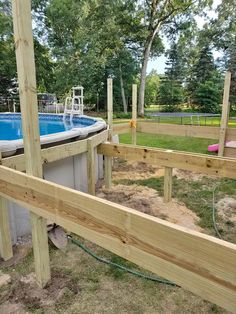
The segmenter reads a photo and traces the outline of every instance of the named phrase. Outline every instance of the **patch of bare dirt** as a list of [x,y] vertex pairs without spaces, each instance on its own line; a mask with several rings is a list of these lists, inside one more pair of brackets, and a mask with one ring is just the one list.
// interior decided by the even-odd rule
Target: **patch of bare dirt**
[[113,180],[118,180],[125,179],[136,180],[149,178],[154,177],[160,177],[164,175],[164,169],[159,167],[152,166],[152,165],[141,162],[136,162],[124,161],[119,159],[115,159],[114,162],[113,167],[113,171],[112,176]]
[[173,171],[173,176],[175,176],[179,179],[183,179],[189,181],[198,181],[202,180],[202,178],[206,176],[205,174],[194,172],[191,171],[178,169],[174,168]]
[[80,292],[80,288],[78,283],[74,281],[70,276],[60,272],[53,272],[51,281],[45,289],[41,289],[38,285],[35,278],[35,274],[32,273],[24,277],[19,278],[15,278],[14,284],[8,292],[3,299],[5,299],[0,308],[0,313],[2,313],[1,308],[5,308],[7,305],[11,307],[18,304],[20,309],[42,309],[53,308],[57,302],[59,302],[64,296],[69,294],[74,295]]
[[9,314],[25,314],[27,313],[24,308],[23,304],[19,303],[11,303],[7,301],[7,302],[3,303],[5,304],[0,304],[0,313]]
[[28,255],[31,250],[32,246],[32,245],[30,242],[28,243],[16,245],[13,248],[13,257],[10,259],[6,261],[0,260],[0,267],[7,267],[14,266],[18,264],[23,261],[26,256]]
[[203,231],[197,224],[199,220],[195,213],[190,210],[184,205],[179,203],[175,200],[167,204],[163,202],[163,198],[158,196],[157,192],[153,189],[146,187],[134,185],[129,186],[123,185],[117,185],[110,190],[102,189],[98,192],[97,196],[122,205],[127,206],[134,209],[139,211],[168,221],[197,231]]
[[[124,179],[133,180],[139,180],[151,178],[156,177],[160,177],[164,176],[164,168],[159,167],[150,165],[143,162],[137,162],[125,161],[118,158],[114,160],[112,176],[115,181]],[[189,181],[198,181],[202,179],[205,175],[205,174],[184,170],[173,168],[173,176],[175,176],[179,179],[183,179]],[[213,175],[209,177],[214,177]]]
[[225,197],[217,202],[216,207],[218,215],[226,222],[229,221],[236,225],[236,199],[235,199],[231,197]]

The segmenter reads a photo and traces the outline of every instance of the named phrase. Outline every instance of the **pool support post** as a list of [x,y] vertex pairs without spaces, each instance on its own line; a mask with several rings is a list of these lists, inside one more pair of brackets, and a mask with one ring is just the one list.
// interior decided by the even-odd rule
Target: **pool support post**
[[[13,252],[12,247],[11,236],[9,218],[9,214],[7,202],[6,198],[0,197],[0,256],[6,261],[13,257]],[[0,165],[1,163],[1,151],[0,153]]]
[[[41,160],[41,153],[38,116],[37,95],[34,51],[32,30],[31,11],[31,0],[12,0],[12,7],[15,47],[19,87],[20,105],[21,109],[25,159],[26,173],[33,176],[42,178],[43,174]],[[51,278],[50,271],[50,266],[48,242],[47,227],[46,219],[36,214],[31,212],[32,238],[34,255],[36,278],[39,285],[44,288]]]
[[132,121],[131,125],[132,131],[132,144],[135,145],[136,145],[137,141],[136,124],[137,124],[137,84],[132,84]]
[[87,167],[88,193],[92,195],[95,195],[96,173],[95,175],[95,148],[93,144],[93,141],[90,137],[87,141]]
[[171,201],[172,197],[172,172],[173,168],[169,167],[165,167],[164,170],[165,170],[164,175],[164,202],[167,203]]
[[[108,140],[111,142],[112,142],[113,132],[113,82],[112,78],[108,78],[107,81],[107,120],[109,128],[108,136]],[[110,189],[112,185],[112,157],[106,156],[104,157],[105,165],[105,187],[108,189]]]
[[225,143],[226,139],[228,123],[229,114],[230,110],[229,96],[230,92],[231,74],[231,72],[227,71],[225,76],[224,89],[223,101],[222,112],[221,122],[220,126],[219,145],[218,156],[224,156]]

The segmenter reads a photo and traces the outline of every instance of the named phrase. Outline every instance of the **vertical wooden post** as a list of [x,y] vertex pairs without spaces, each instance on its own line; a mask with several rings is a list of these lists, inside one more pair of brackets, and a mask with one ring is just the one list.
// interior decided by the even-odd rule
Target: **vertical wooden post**
[[[111,143],[112,140],[113,132],[113,82],[111,78],[108,78],[107,81],[107,116],[109,128],[108,139]],[[105,156],[105,187],[108,189],[110,189],[112,184],[112,157]]]
[[[13,19],[15,44],[17,67],[19,87],[20,104],[21,110],[23,135],[24,143],[24,149],[26,169],[26,173],[38,177],[42,177],[41,150],[40,143],[38,117],[37,95],[35,66],[31,14],[31,0],[12,0]],[[34,254],[36,277],[40,286],[43,287],[47,284],[50,279],[50,267],[48,243],[47,228],[46,220],[35,214],[31,214],[32,234],[32,238]]]
[[220,130],[219,145],[218,156],[224,156],[224,152],[226,136],[227,128],[228,124],[228,120],[230,109],[229,97],[230,93],[231,73],[228,71],[225,76],[224,91],[223,102],[222,113]]
[[166,203],[171,201],[172,195],[172,168],[168,167],[165,167],[164,180],[164,202]]
[[[13,252],[12,247],[11,236],[9,220],[9,215],[7,203],[6,199],[0,197],[0,255],[5,261],[8,260],[13,257]],[[0,153],[0,163],[1,161],[1,151]]]
[[95,164],[95,158],[93,141],[90,139],[88,139],[87,142],[87,150],[88,148],[87,157],[87,168],[88,186],[88,193],[92,195],[95,195],[95,185],[96,181]]
[[136,145],[137,139],[136,127],[137,119],[137,84],[133,84],[132,87],[132,126],[131,124],[132,130],[132,144],[135,145]]

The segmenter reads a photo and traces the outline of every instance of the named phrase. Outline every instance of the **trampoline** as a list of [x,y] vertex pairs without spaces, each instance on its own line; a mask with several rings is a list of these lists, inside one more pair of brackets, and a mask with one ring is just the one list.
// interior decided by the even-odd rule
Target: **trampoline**
[[197,124],[200,125],[200,119],[201,117],[205,118],[205,126],[206,124],[206,119],[209,118],[219,117],[221,116],[220,114],[206,113],[199,113],[193,112],[195,113],[185,112],[150,112],[152,113],[147,112],[144,114],[148,117],[153,117],[158,119],[158,122],[162,121],[161,120],[161,118],[180,118],[180,121],[182,125],[183,123],[183,118],[190,118],[191,124],[194,124],[194,120],[196,120]]

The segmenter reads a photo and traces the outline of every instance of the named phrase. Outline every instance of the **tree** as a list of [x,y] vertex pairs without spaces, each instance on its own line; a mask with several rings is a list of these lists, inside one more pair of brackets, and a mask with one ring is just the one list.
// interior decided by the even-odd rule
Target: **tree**
[[144,0],[139,7],[143,14],[142,24],[145,34],[145,38],[143,44],[143,52],[141,74],[140,80],[139,101],[139,114],[142,115],[144,114],[144,107],[145,85],[147,66],[149,57],[151,53],[153,44],[156,38],[156,37],[160,36],[161,30],[162,32],[165,26],[167,29],[173,19],[179,23],[181,23],[184,18],[189,16],[191,10],[198,8],[199,13],[201,9],[201,5],[205,5],[210,1],[174,0]]
[[184,77],[184,69],[183,54],[182,47],[177,44],[176,42],[172,42],[170,49],[168,50],[166,54],[168,58],[166,62],[165,75],[161,80],[160,87],[159,98],[159,102],[161,105],[165,105],[164,110],[169,111],[176,111],[179,104],[183,103],[184,99],[184,92],[182,84],[182,81]]
[[153,70],[147,75],[146,82],[145,100],[145,104],[148,105],[154,105],[158,103],[158,95],[159,91],[160,79],[156,71],[154,70]]
[[170,111],[168,112],[177,111],[178,109],[178,105],[182,103],[183,103],[184,98],[183,89],[181,85],[178,81],[172,81],[165,76],[161,79],[160,83],[159,92],[159,96],[158,100],[160,105],[164,105],[164,111]]
[[206,81],[198,85],[194,94],[194,103],[197,104],[197,107],[200,112],[213,113],[214,113],[218,112],[220,107],[219,106],[221,99],[221,91],[217,85],[212,81]]

